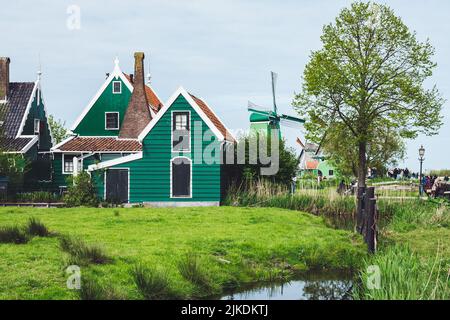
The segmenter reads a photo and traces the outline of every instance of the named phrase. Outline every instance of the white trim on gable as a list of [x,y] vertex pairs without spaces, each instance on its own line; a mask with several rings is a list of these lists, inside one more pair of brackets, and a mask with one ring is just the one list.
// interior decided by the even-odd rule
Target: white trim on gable
[[32,103],[34,100],[39,81],[35,81],[33,89],[27,104],[25,112],[22,118],[21,123],[16,135],[16,138],[23,137],[22,134],[25,124],[27,118],[30,110],[31,108]]
[[220,141],[224,140],[225,137],[223,135],[218,129],[211,121],[202,110],[195,102],[188,92],[184,88],[180,86],[159,111],[156,116],[144,129],[138,137],[141,142],[148,134],[153,128],[156,124],[163,116],[175,101],[180,95],[184,97],[191,106],[199,115],[209,128],[211,129],[218,139]]
[[[215,116],[222,124],[225,128],[226,130],[235,141],[237,141],[236,137],[234,135],[222,121],[221,121],[219,116],[215,113],[214,109],[210,107],[208,103],[207,103],[205,99],[201,98],[200,98],[203,102],[210,110]],[[226,136],[225,139],[226,141]]]
[[120,78],[125,84],[132,93],[133,91],[133,86],[128,80],[120,69],[118,60],[116,58],[115,62],[115,66],[113,71],[106,80],[96,94],[89,103],[80,115],[72,126],[70,130],[72,131],[76,129],[83,119],[87,114],[101,95],[106,89],[111,81]]
[[97,170],[106,168],[124,163],[140,159],[143,157],[143,151],[136,153],[110,160],[94,164],[88,166],[88,170],[89,172]]

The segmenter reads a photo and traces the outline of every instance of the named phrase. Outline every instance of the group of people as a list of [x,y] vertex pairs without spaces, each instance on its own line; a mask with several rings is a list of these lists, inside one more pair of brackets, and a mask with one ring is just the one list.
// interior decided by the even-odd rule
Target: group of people
[[442,196],[444,191],[448,191],[449,187],[448,187],[450,179],[448,176],[443,177],[439,177],[435,175],[434,176],[426,175],[428,176],[423,176],[420,182],[422,193],[424,190],[427,194],[431,194],[433,196]]
[[419,174],[414,172],[412,172],[407,168],[392,168],[394,169],[390,169],[387,173],[388,177],[395,179],[400,179],[404,178],[407,179],[412,178],[414,179],[419,177]]

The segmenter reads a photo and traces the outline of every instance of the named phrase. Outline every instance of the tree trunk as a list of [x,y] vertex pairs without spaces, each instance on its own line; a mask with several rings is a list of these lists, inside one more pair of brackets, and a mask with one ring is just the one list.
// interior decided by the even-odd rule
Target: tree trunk
[[359,151],[358,172],[358,187],[366,187],[367,164],[366,153],[366,142],[359,142]]

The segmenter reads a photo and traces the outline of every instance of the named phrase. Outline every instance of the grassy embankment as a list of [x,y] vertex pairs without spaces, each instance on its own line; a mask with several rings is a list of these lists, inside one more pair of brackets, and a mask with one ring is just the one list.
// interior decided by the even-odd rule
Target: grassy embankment
[[[355,297],[363,299],[450,299],[450,208],[449,203],[431,200],[425,201],[417,199],[404,201],[383,199],[378,202],[380,221],[379,252],[375,255],[364,260],[364,264],[360,270],[361,287],[355,291]],[[298,190],[295,196],[287,195],[279,190],[273,191],[263,185],[254,188],[252,192],[234,192],[228,199],[229,204],[248,206],[278,207],[309,212],[319,215],[323,215],[328,223],[338,228],[352,229],[354,225],[355,201],[353,197],[340,197],[333,189],[317,190]],[[369,265],[379,265],[381,273],[381,288],[370,290],[366,287],[368,275],[366,271]]]
[[[0,243],[0,299],[68,299],[85,298],[130,299],[197,298],[219,294],[228,288],[236,288],[246,283],[290,278],[294,273],[316,268],[343,269],[356,268],[367,254],[359,238],[350,232],[328,228],[322,218],[296,211],[264,208],[241,208],[222,207],[218,208],[206,208],[146,209],[142,208],[98,209],[79,208],[69,209],[0,208],[0,227],[19,227],[0,230],[0,240],[7,241],[17,238],[19,243]],[[65,268],[71,264],[80,264],[83,284],[81,292],[67,289]],[[36,218],[33,223],[29,223],[30,216]]]

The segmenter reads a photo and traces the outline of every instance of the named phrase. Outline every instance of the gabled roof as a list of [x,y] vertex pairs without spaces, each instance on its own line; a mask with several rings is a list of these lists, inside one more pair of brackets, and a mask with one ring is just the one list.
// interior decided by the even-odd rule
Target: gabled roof
[[2,127],[2,136],[0,139],[0,149],[5,152],[10,153],[26,153],[38,140],[38,136],[27,136],[21,134],[33,100],[34,95],[39,85],[39,80],[36,82],[11,82],[9,85],[9,93],[7,101],[0,103],[0,117],[3,122]]
[[28,109],[31,102],[35,87],[35,82],[12,82],[10,85],[10,90],[7,102],[0,105],[0,106],[4,121],[3,126],[3,135],[10,138],[20,136],[22,129],[22,125],[28,113]]
[[[162,108],[163,104],[162,102],[154,91],[149,84],[145,84],[145,91],[147,99],[148,102],[153,112],[156,113]],[[133,85],[130,75],[124,73],[125,76],[129,82]]]
[[38,140],[38,136],[23,136],[21,137],[16,138],[10,137],[6,137],[0,138],[0,145],[2,149],[3,152],[12,153],[24,153],[28,151]]
[[193,99],[206,115],[222,134],[224,137],[228,138],[230,142],[235,142],[235,139],[231,133],[220,120],[214,112],[202,99],[198,98],[191,94],[190,95]]
[[220,141],[224,141],[235,142],[235,139],[231,133],[223,124],[208,105],[202,100],[188,93],[183,87],[179,87],[157,114],[155,118],[151,121],[138,137],[139,140],[142,141],[152,129],[179,96],[182,95],[191,106],[199,115],[206,124],[213,132]]
[[54,147],[53,151],[60,152],[137,152],[142,150],[142,145],[138,140],[132,139],[121,139],[114,137],[86,137],[72,136],[72,137]]
[[72,131],[76,129],[77,127],[93,106],[112,80],[120,78],[125,84],[132,93],[133,89],[133,86],[121,70],[119,66],[119,62],[117,58],[115,60],[115,66],[113,72],[111,73],[92,99],[80,115],[76,120],[71,128]]

